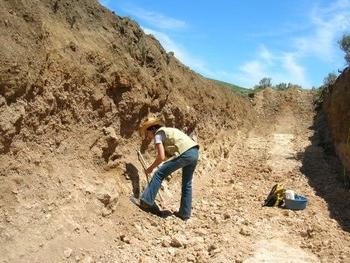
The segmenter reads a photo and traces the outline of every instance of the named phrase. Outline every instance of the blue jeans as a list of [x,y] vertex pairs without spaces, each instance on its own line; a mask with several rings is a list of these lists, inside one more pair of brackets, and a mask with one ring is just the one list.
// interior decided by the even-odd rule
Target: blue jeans
[[197,147],[193,147],[180,155],[174,159],[163,163],[159,169],[155,172],[149,184],[144,191],[140,199],[149,205],[153,205],[157,194],[163,180],[172,173],[178,169],[182,168],[182,183],[181,202],[179,212],[181,216],[189,218],[191,216],[192,200],[192,182],[193,174],[197,164],[199,152]]

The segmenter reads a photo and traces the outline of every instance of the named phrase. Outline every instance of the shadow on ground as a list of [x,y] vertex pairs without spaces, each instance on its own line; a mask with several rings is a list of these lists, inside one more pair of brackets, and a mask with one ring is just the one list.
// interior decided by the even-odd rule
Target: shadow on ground
[[131,163],[127,163],[126,166],[126,173],[128,177],[131,180],[132,184],[133,196],[136,196],[134,197],[139,198],[140,194],[140,177],[138,173],[138,169]]
[[342,165],[340,161],[335,154],[332,144],[323,112],[319,111],[317,115],[315,116],[313,126],[309,128],[315,131],[313,135],[310,139],[312,144],[302,153],[298,153],[298,157],[302,162],[301,172],[307,176],[309,180],[309,184],[315,189],[317,195],[323,198],[327,203],[331,218],[335,219],[345,231],[350,232],[350,192],[348,186],[348,177],[344,173]]

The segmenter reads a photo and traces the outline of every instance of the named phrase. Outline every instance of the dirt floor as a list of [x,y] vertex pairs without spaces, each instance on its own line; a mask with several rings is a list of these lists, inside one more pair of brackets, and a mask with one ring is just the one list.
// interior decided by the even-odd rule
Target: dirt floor
[[[16,1],[0,1],[1,20],[0,65],[0,263],[59,262],[105,263],[112,262],[350,262],[350,192],[345,189],[342,178],[343,171],[332,147],[331,137],[327,133],[325,115],[314,110],[314,92],[292,88],[283,92],[267,88],[249,97],[239,96],[230,90],[219,86],[183,65],[172,51],[167,53],[152,35],[146,35],[135,21],[121,17],[103,7],[95,0],[70,1],[66,0],[20,0]],[[154,150],[139,138],[136,130],[143,118],[158,113],[169,127],[177,127],[198,140],[201,157],[194,177],[193,216],[185,222],[172,215],[164,219],[145,212],[130,202],[130,195],[139,196],[147,182],[136,154],[140,147],[148,163],[154,158]],[[295,211],[261,206],[274,183],[280,183],[309,199],[307,210]],[[338,125],[335,134],[340,138],[337,150],[346,153],[343,140],[348,111],[346,94],[349,75],[344,75],[341,89],[331,101],[329,118]],[[174,212],[179,207],[181,178],[176,172],[164,185],[158,202],[162,209]],[[342,102],[336,111],[331,107],[339,105],[340,97]]]
[[[308,112],[312,105],[312,95],[302,92],[299,97],[301,102],[299,110],[285,102],[272,116],[276,120],[257,127],[248,134],[217,134],[223,139],[220,157],[212,158],[202,145],[201,156],[194,181],[193,217],[185,222],[172,215],[164,219],[143,211],[129,201],[129,197],[140,193],[146,181],[135,156],[126,166],[124,177],[117,177],[114,170],[102,173],[91,166],[63,159],[52,164],[45,172],[58,190],[44,189],[38,194],[30,195],[30,188],[40,189],[40,170],[37,176],[38,185],[24,187],[23,178],[16,178],[11,186],[19,216],[12,212],[5,213],[6,225],[2,224],[1,262],[193,262],[350,262],[349,210],[343,198],[350,196],[337,179],[337,172],[331,164],[332,160],[319,145],[319,138],[314,129],[316,116]],[[295,211],[261,206],[270,188],[276,183],[282,183],[287,188],[306,196],[310,201],[305,211]],[[163,199],[158,202],[162,209],[172,212],[177,210],[180,197],[180,174],[174,174],[171,179],[165,182],[161,194]],[[261,105],[256,103],[257,111]],[[72,184],[70,188],[64,184]]]

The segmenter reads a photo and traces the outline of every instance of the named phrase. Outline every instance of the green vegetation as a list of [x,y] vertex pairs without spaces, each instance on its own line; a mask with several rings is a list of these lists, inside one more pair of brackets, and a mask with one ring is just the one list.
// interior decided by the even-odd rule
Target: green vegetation
[[[333,73],[328,73],[328,75],[324,78],[323,85],[322,85],[317,89],[316,90],[316,94],[315,103],[317,106],[321,106],[323,102],[323,100],[331,91],[338,76],[335,73],[331,72]],[[350,34],[344,34],[340,40],[338,42],[340,47],[345,53],[345,57],[344,57],[349,67],[350,65]]]
[[331,73],[330,73],[325,77],[323,82],[323,86],[326,87],[330,86],[334,84],[337,78],[337,75],[333,72]]
[[258,90],[259,88],[259,90],[267,88],[272,87],[271,78],[264,77],[266,78],[262,78],[259,82],[259,84],[254,86],[254,90]]
[[254,86],[254,93],[258,91],[262,90],[266,88],[271,88],[277,90],[284,90],[292,88],[296,88],[301,89],[303,88],[299,85],[294,84],[290,83],[282,83],[284,82],[274,85],[272,85],[271,78],[269,78],[265,77],[260,80],[258,84]]
[[253,91],[250,89],[244,88],[233,84],[217,80],[211,79],[209,79],[218,85],[222,87],[227,88],[231,90],[235,93],[242,96],[247,96]]
[[323,85],[321,85],[317,90],[316,88],[315,104],[319,106],[321,105],[325,96],[326,95],[331,91],[333,86],[335,83],[338,76],[333,72],[332,73],[328,73],[328,75],[324,78]]
[[340,47],[345,53],[345,59],[349,66],[350,66],[350,35],[348,34],[344,34],[342,38],[339,42]]
[[265,77],[259,81],[259,84],[255,85],[253,89],[245,88],[229,83],[226,82],[213,79],[208,79],[214,82],[216,84],[222,87],[227,88],[231,90],[236,94],[243,96],[255,97],[254,96],[254,94],[266,88],[271,88],[277,90],[285,90],[291,88],[295,88],[302,89],[302,87],[298,85],[290,83],[280,83],[274,86],[272,85],[271,78],[269,78]]

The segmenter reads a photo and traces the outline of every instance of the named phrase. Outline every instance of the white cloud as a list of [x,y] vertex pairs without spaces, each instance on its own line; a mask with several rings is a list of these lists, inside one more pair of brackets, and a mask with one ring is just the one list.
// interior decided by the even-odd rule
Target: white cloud
[[350,0],[339,0],[325,7],[315,6],[310,15],[310,20],[314,28],[312,33],[308,36],[299,37],[294,40],[296,45],[296,52],[300,56],[314,56],[320,59],[331,63],[336,53],[339,49],[337,45],[338,40],[344,32],[350,28]]
[[240,69],[242,73],[242,75],[238,78],[242,79],[240,80],[246,83],[248,82],[251,84],[248,86],[254,86],[254,84],[257,84],[262,78],[267,77],[267,75],[262,62],[257,60],[255,61],[251,61],[244,64]]
[[[203,60],[195,57],[180,44],[170,37],[171,30],[185,29],[188,26],[186,22],[152,11],[137,7],[133,7],[123,8],[131,15],[138,18],[143,24],[147,24],[148,28],[143,29],[146,33],[154,35],[160,42],[167,51],[173,51],[179,60],[201,74],[214,78],[225,80],[246,87],[252,87],[258,83],[263,77],[270,77],[275,85],[281,82],[289,82],[301,85],[304,87],[310,87],[310,82],[306,76],[307,71],[302,62],[306,58],[310,58],[317,62],[320,60],[330,62],[334,59],[336,52],[339,52],[337,41],[346,29],[350,29],[350,0],[338,0],[326,6],[315,6],[310,13],[309,20],[298,26],[298,30],[293,26],[281,29],[280,34],[292,36],[285,40],[285,43],[294,43],[293,47],[289,46],[289,50],[284,49],[273,49],[266,45],[261,45],[257,51],[254,59],[242,63],[237,70],[231,72],[220,70],[211,70],[203,57]],[[111,0],[99,0],[103,3],[109,4]],[[304,30],[299,30],[301,25]],[[301,33],[302,31],[304,35],[296,35]],[[278,29],[274,29],[273,34]]]
[[182,29],[187,27],[187,26],[186,22],[173,18],[165,16],[165,15],[155,12],[146,10],[138,7],[130,7],[126,9],[127,12],[154,27],[161,29],[172,29],[170,30],[178,29]]
[[305,58],[310,58],[316,61],[325,61],[328,63],[332,63],[336,54],[339,50],[337,42],[345,31],[350,29],[350,0],[339,0],[327,6],[322,7],[316,6],[312,11],[309,18],[312,26],[310,34],[293,38],[290,41],[295,43],[294,47],[290,51],[276,50],[270,50],[264,45],[261,46],[256,55],[256,59],[251,61],[244,62],[237,73],[232,74],[232,83],[240,82],[240,85],[251,87],[258,83],[261,78],[266,77],[272,78],[273,83],[277,84],[281,82],[289,82],[307,87],[311,87],[310,82],[306,76],[306,69],[300,62]]
[[269,50],[265,47],[263,47],[258,54],[256,60],[246,62],[240,67],[238,72],[230,75],[226,73],[225,75],[226,79],[230,78],[232,83],[236,83],[242,86],[247,87],[252,87],[257,84],[258,84],[261,79],[265,77],[268,77],[272,79],[273,84],[277,84],[282,82],[289,83],[298,84],[304,87],[310,87],[310,84],[308,80],[305,75],[305,70],[303,66],[299,63],[296,55],[292,53],[286,53],[280,54],[274,53]]
[[[282,57],[282,64],[284,68],[286,71],[286,78],[294,81],[288,81],[288,82],[292,82],[293,84],[297,84],[301,85],[305,87],[310,87],[310,85],[305,76],[305,69],[300,65],[297,62],[294,54],[288,53]],[[286,82],[287,81],[280,81],[282,82]]]
[[259,57],[265,62],[269,64],[272,64],[274,59],[275,59],[274,55],[263,45],[260,49],[259,53]]

